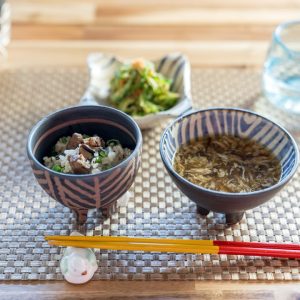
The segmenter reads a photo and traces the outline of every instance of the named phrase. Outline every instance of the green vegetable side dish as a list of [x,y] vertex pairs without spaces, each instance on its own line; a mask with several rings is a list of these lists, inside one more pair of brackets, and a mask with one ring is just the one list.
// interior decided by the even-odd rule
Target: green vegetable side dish
[[120,67],[111,81],[111,92],[109,101],[110,101],[112,105],[128,114],[132,116],[143,116],[170,109],[172,107],[177,104],[180,94],[170,91],[172,80],[166,78],[161,74],[156,72],[152,63],[147,61],[137,60],[129,64],[125,64]]

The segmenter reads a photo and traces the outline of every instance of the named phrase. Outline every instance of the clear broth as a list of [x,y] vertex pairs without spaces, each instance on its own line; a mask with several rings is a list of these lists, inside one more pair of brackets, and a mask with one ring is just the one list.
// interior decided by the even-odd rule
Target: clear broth
[[186,145],[182,145],[175,154],[173,162],[173,166],[176,172],[186,179],[193,183],[208,189],[234,193],[251,192],[267,188],[275,184],[279,181],[281,174],[281,168],[280,161],[268,149],[257,142],[246,138],[241,138],[227,135],[212,137],[204,137],[197,141],[193,141]]

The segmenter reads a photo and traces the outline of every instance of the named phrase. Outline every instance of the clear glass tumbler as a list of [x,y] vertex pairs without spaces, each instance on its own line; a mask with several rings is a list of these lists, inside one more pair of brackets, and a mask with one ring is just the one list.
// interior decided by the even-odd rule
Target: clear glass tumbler
[[279,25],[274,31],[271,44],[264,64],[262,84],[263,91],[266,97],[274,104],[278,107],[292,113],[300,114],[300,20],[288,22]]
[[6,48],[10,41],[11,23],[11,12],[10,5],[7,1],[1,0],[0,1],[0,56],[6,57],[7,53],[7,52]]

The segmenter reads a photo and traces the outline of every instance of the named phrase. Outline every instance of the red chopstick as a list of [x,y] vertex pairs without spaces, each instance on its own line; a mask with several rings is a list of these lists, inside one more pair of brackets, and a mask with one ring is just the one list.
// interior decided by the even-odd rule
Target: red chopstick
[[111,250],[147,251],[171,252],[186,253],[219,254],[235,255],[256,256],[262,256],[284,258],[289,258],[300,259],[300,244],[269,243],[255,242],[224,241],[210,240],[191,240],[169,239],[148,238],[126,237],[94,236],[48,236],[44,238],[49,241],[51,245],[62,246],[82,247],[106,249]]
[[261,248],[241,247],[223,246],[219,246],[219,249],[218,254],[236,255],[257,256],[267,256],[272,257],[287,258],[291,258],[300,259],[300,251],[298,250],[282,249]]
[[213,244],[217,246],[227,246],[238,247],[257,248],[277,249],[296,250],[300,250],[300,244],[292,244],[278,243],[258,242],[253,242],[233,241],[223,241],[215,240],[214,239]]

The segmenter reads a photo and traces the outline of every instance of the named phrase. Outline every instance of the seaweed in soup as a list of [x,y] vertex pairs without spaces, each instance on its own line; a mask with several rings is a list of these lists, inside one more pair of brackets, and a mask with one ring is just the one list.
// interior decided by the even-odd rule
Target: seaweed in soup
[[273,185],[279,181],[281,173],[281,166],[279,160],[265,147],[257,142],[247,138],[243,138],[227,135],[212,137],[208,136],[181,146],[176,153],[174,157],[174,167],[175,171],[188,180],[193,183],[208,189],[226,192],[238,193],[245,192],[251,192],[267,188]]

